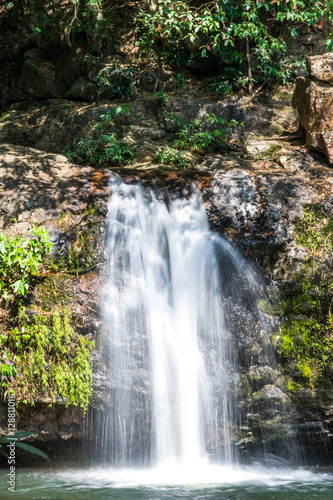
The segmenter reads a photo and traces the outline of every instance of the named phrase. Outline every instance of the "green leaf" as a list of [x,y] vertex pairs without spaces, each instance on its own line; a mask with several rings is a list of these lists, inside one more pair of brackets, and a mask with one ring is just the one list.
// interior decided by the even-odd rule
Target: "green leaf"
[[48,456],[43,452],[35,447],[31,445],[29,445],[25,443],[17,442],[16,445],[16,447],[18,447],[24,450],[39,456],[45,459],[49,462],[50,462],[50,460]]
[[17,281],[12,285],[14,289],[15,294],[16,293],[21,289],[22,285],[22,281],[20,280]]
[[7,443],[13,441],[13,439],[20,439],[28,437],[34,434],[32,433],[34,432],[25,432],[21,431],[23,432],[18,432],[10,436],[5,436],[1,438],[0,437],[0,442]]

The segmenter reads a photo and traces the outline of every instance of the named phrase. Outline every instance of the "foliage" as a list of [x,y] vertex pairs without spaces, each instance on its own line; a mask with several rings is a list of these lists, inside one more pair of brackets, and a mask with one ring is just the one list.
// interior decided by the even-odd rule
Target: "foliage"
[[31,445],[18,441],[21,439],[27,438],[33,434],[32,432],[17,432],[7,436],[0,437],[0,454],[8,458],[8,455],[1,449],[3,445],[7,445],[11,443],[15,442],[15,448],[17,447],[22,449],[28,452],[36,455],[41,457],[50,462],[50,460],[47,454],[35,447]]
[[165,146],[153,157],[160,163],[168,165],[173,165],[181,168],[185,168],[191,165],[193,158],[187,153],[190,152],[196,155],[203,155],[220,149],[226,146],[225,140],[238,125],[241,125],[235,120],[228,121],[214,114],[207,114],[200,118],[193,119],[187,124],[172,115],[166,117],[175,121],[175,125],[179,130],[175,133],[176,137],[171,146],[173,147]]
[[93,126],[93,137],[85,136],[81,136],[77,137],[72,146],[65,149],[62,153],[71,161],[88,164],[94,167],[100,167],[104,165],[120,165],[131,162],[134,156],[132,151],[128,147],[125,142],[119,141],[114,133],[108,130],[108,125],[112,125],[114,118],[122,114],[134,114],[130,106],[124,104],[117,107],[104,115],[101,115],[102,123],[98,123]]
[[[272,1],[258,0],[219,0],[213,3],[204,3],[199,6],[183,1],[159,0],[157,11],[153,13],[142,10],[139,14],[138,42],[145,56],[154,48],[161,51],[169,64],[183,65],[192,67],[200,65],[200,59],[215,57],[223,68],[223,82],[228,86],[251,86],[253,82],[259,84],[272,84],[276,79],[285,83],[291,76],[292,72],[285,58],[287,46],[282,36],[276,34],[284,24],[290,36],[297,36],[297,26],[303,23],[314,24],[322,18],[333,19],[333,1],[322,3],[315,0],[276,0]],[[327,45],[328,50],[332,49],[333,43],[331,39]]]
[[215,151],[225,146],[226,145],[225,140],[239,123],[235,120],[228,121],[214,114],[207,114],[203,116],[205,117],[192,119],[188,124],[184,124],[176,134],[176,138],[173,144],[176,149],[181,150],[189,150],[199,154],[203,154]]
[[223,76],[221,77],[213,77],[213,81],[210,83],[209,87],[209,91],[214,92],[219,95],[221,96],[230,95],[232,92],[232,88],[230,84],[225,81],[224,82]]
[[129,101],[135,98],[140,81],[140,75],[137,69],[133,67],[124,68],[117,64],[115,64],[105,72],[105,74],[97,77],[97,83],[113,97],[125,101]]
[[[6,375],[2,374],[2,387],[8,391],[17,389],[15,393],[19,392],[23,401],[32,400],[39,393],[49,393],[54,400],[60,397],[71,405],[79,406],[86,410],[92,393],[92,376],[90,356],[94,343],[75,333],[71,325],[71,314],[63,308],[62,315],[55,311],[51,317],[40,315],[30,319],[23,311],[20,315],[18,326],[5,334],[0,335],[2,366],[7,366],[10,360],[12,371]],[[13,352],[13,358],[8,354]]]
[[333,215],[330,210],[325,210],[321,204],[309,205],[304,205],[304,217],[295,219],[295,230],[299,244],[308,252],[309,258],[304,270],[303,277],[297,276],[293,287],[284,297],[281,303],[284,321],[281,329],[279,342],[282,357],[294,361],[296,369],[303,379],[312,385],[314,381],[319,380],[331,368],[333,361],[333,319],[332,315],[333,299],[333,276],[330,270],[333,257]]
[[174,85],[174,94],[182,94],[186,84],[185,81],[185,77],[180,73],[175,76],[172,77]]
[[163,89],[159,90],[155,95],[154,93],[154,97],[158,100],[161,105],[166,104],[168,102],[168,98],[166,94]]
[[153,158],[160,163],[166,165],[170,165],[181,168],[186,168],[189,164],[189,159],[188,155],[187,155],[182,152],[178,151],[178,150],[168,146],[164,146]]
[[100,167],[105,164],[109,165],[116,164],[120,165],[124,163],[128,163],[133,159],[133,154],[124,142],[118,141],[114,133],[110,133],[106,134],[100,134],[96,139],[86,136],[79,136],[74,143],[73,147],[65,150],[64,153],[71,161],[76,161],[90,165],[94,167]]
[[[71,0],[67,2],[57,2],[53,0],[42,1],[38,0],[23,0],[17,1],[3,0],[2,4],[11,22],[12,28],[24,29],[31,33],[38,44],[47,39],[56,44],[71,46],[74,41],[83,33],[94,33],[94,38],[102,39],[106,37],[114,16],[109,8],[103,9],[103,0]],[[96,47],[91,46],[92,50]]]
[[31,278],[39,275],[39,269],[47,252],[51,252],[51,245],[48,234],[44,227],[38,228],[34,226],[31,232],[32,238],[16,237],[15,238],[0,232],[0,298],[6,299],[13,298],[14,294],[25,295],[28,291]]

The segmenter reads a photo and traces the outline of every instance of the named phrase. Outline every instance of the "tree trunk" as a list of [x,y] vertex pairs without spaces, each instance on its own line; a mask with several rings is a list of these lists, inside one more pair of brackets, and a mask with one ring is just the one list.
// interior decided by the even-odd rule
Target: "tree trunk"
[[249,39],[247,38],[245,39],[246,43],[246,55],[248,67],[248,88],[249,94],[252,94],[252,75],[251,60],[249,44]]

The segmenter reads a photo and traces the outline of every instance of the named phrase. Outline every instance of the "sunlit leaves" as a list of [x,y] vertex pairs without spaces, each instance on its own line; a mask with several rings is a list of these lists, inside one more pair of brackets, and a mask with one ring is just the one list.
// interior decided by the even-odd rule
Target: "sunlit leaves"
[[30,231],[32,238],[17,237],[13,238],[0,232],[0,298],[7,299],[16,294],[21,295],[26,295],[31,277],[38,275],[40,267],[47,252],[51,252],[51,245],[47,231],[43,228],[32,227],[34,228]]

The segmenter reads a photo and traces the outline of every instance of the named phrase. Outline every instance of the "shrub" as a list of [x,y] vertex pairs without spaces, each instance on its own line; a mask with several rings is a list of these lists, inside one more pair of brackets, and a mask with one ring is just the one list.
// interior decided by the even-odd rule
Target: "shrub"
[[51,245],[48,234],[44,227],[38,228],[35,227],[30,231],[32,238],[16,237],[11,237],[0,232],[0,299],[6,299],[13,298],[15,294],[21,295],[25,295],[29,288],[29,283],[31,278],[39,275],[39,269],[47,252],[51,252]]
[[225,146],[226,144],[225,140],[235,127],[241,125],[235,120],[231,120],[230,122],[213,114],[207,114],[202,118],[196,118],[191,120],[187,125],[183,124],[181,128],[176,134],[176,138],[173,144],[174,147],[179,150],[189,150],[199,154],[203,154],[215,151]]
[[152,157],[160,163],[167,165],[172,165],[176,167],[185,168],[190,165],[190,159],[187,155],[169,146],[165,146],[155,155]]
[[63,154],[71,161],[76,161],[88,164],[94,167],[100,167],[104,165],[121,165],[124,163],[130,163],[134,157],[133,153],[124,142],[118,140],[115,134],[108,130],[108,126],[113,124],[114,118],[122,114],[128,115],[134,113],[128,104],[122,104],[103,115],[101,115],[102,123],[96,123],[93,127],[93,137],[85,136],[79,136],[74,142],[72,146],[63,150]]

